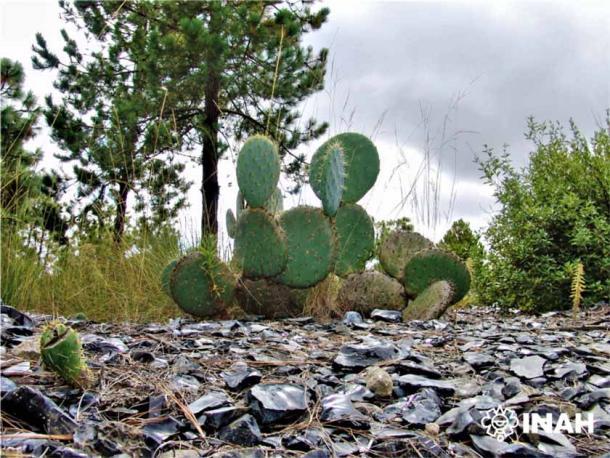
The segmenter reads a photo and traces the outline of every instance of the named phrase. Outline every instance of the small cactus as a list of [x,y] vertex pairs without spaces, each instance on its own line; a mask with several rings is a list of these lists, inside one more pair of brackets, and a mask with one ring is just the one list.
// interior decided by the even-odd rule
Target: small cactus
[[179,260],[172,272],[170,282],[170,288],[172,297],[178,306],[187,313],[200,318],[213,318],[224,313],[227,306],[233,302],[236,279],[226,265],[216,258],[212,263],[200,253],[196,252],[185,256]]
[[226,213],[226,226],[227,234],[230,238],[234,238],[235,236],[236,228],[237,224],[235,216],[232,210],[228,209]]
[[262,208],[275,190],[279,179],[280,169],[280,160],[277,148],[273,142],[264,136],[257,135],[249,138],[243,146],[238,156],[237,163],[237,179],[240,190],[245,200],[251,208]]
[[404,274],[404,268],[410,259],[421,250],[433,248],[434,244],[422,235],[416,232],[400,230],[395,230],[382,239],[378,249],[378,257],[381,265],[386,273],[400,281],[402,281]]
[[378,308],[392,310],[401,310],[405,307],[406,301],[405,292],[403,287],[400,282],[378,271],[364,271],[366,272],[352,274],[347,277],[342,286],[337,299],[342,310],[348,310],[357,311],[363,313],[370,313],[373,309]]
[[345,176],[343,190],[342,202],[347,203],[356,203],[372,188],[376,181],[380,169],[380,165],[378,152],[372,141],[364,135],[356,133],[343,133],[333,137],[322,145],[319,150],[323,151],[339,145],[344,153],[344,170]]
[[332,269],[334,263],[335,247],[335,239],[331,223],[327,216],[319,209],[306,206],[298,206],[283,213],[280,218],[280,225],[287,238],[287,264],[283,272],[279,275],[278,280],[285,285],[297,288],[306,288],[314,285],[324,279]]
[[314,192],[322,202],[325,213],[329,216],[335,216],[342,199],[345,176],[345,171],[344,152],[342,148],[339,144],[332,144],[320,148],[314,155],[311,162],[309,172],[309,182]]
[[455,303],[461,300],[468,292],[470,288],[470,274],[465,264],[456,256],[451,253],[443,251],[439,249],[428,249],[416,253],[407,263],[404,270],[404,276],[403,283],[408,294],[414,297],[419,295],[433,283],[439,281],[444,280],[450,283],[454,290],[454,295],[451,303]]
[[286,237],[274,217],[264,210],[251,208],[243,210],[237,223],[235,238],[234,260],[241,269],[244,276],[250,278],[272,277],[281,273],[285,268],[287,261],[287,252]]
[[42,361],[45,367],[55,372],[63,379],[71,385],[86,388],[91,382],[91,373],[87,366],[82,347],[79,335],[75,330],[58,321],[53,321],[44,328],[40,338],[40,348]]
[[367,262],[374,253],[375,242],[375,238],[373,221],[364,209],[356,204],[345,204],[340,207],[335,217],[335,230],[337,242],[337,256],[334,271],[339,277],[345,277],[351,273],[364,271]]
[[167,295],[171,297],[170,282],[171,274],[178,261],[173,259],[163,270],[161,274],[161,285],[163,290]]
[[403,321],[418,320],[423,320],[438,319],[454,302],[455,291],[452,285],[446,281],[438,281],[431,284],[414,299],[403,312]]

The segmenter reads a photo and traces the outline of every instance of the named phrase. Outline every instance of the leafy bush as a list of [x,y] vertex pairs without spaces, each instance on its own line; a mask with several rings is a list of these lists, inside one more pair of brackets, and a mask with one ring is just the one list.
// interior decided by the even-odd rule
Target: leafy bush
[[483,249],[479,235],[472,231],[469,224],[461,218],[453,223],[451,227],[438,244],[439,248],[453,253],[459,257],[465,262],[470,258],[477,258],[481,256]]
[[610,112],[606,127],[600,127],[589,142],[571,122],[569,139],[559,124],[536,122],[530,118],[527,138],[535,144],[535,150],[530,156],[528,166],[518,171],[510,164],[508,153],[497,155],[489,147],[484,150],[485,157],[477,159],[485,181],[495,188],[494,195],[502,207],[484,234],[490,246],[487,259],[475,268],[478,279],[478,292],[483,303],[496,303],[504,307],[518,307],[524,310],[535,311],[570,308],[570,290],[573,267],[578,262],[583,263],[585,274],[585,290],[582,303],[589,305],[610,298]]

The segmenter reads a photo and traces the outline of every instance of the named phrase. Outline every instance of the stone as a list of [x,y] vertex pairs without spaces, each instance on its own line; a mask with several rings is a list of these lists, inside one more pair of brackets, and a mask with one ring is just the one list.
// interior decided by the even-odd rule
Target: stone
[[35,430],[48,434],[71,434],[78,426],[74,419],[61,409],[56,403],[36,389],[26,386],[21,386],[5,394],[2,399],[2,411],[24,422]]
[[263,378],[259,371],[249,368],[245,363],[239,362],[233,365],[229,371],[223,372],[222,371],[221,376],[224,380],[226,384],[231,390],[238,391],[257,384]]
[[543,367],[547,360],[539,356],[530,356],[523,358],[515,358],[510,361],[510,371],[519,377],[526,379],[533,379],[544,376],[544,372]]
[[341,426],[357,429],[368,429],[370,426],[370,419],[355,408],[349,396],[341,394],[334,394],[321,399],[322,410],[319,418],[324,422],[335,424]]
[[465,361],[477,371],[484,369],[493,365],[496,361],[496,359],[484,353],[476,352],[465,352],[462,356]]
[[375,309],[370,313],[370,318],[376,321],[380,321],[392,323],[399,323],[402,319],[402,312],[399,310],[393,310]]
[[262,425],[268,425],[280,422],[284,424],[296,419],[306,411],[308,406],[308,396],[303,386],[295,384],[260,384],[253,387],[248,394],[249,404],[252,412]]
[[358,371],[367,367],[385,360],[399,358],[401,354],[398,348],[390,342],[369,338],[365,338],[361,343],[353,344],[347,344],[341,347],[334,361],[334,365],[340,368],[350,370],[354,370]]
[[196,415],[204,411],[218,408],[226,406],[230,403],[228,396],[224,392],[218,391],[211,391],[202,396],[188,405],[189,410],[195,415]]
[[376,395],[382,397],[389,397],[392,395],[393,387],[393,380],[386,370],[376,366],[367,367],[365,378],[366,387]]
[[398,384],[409,391],[416,391],[421,388],[432,388],[441,394],[446,395],[451,395],[455,392],[455,388],[450,382],[432,379],[413,374],[407,374],[398,378]]
[[258,424],[255,418],[251,414],[246,414],[231,423],[221,430],[219,434],[219,438],[224,441],[232,443],[237,445],[249,447],[259,444],[263,438]]

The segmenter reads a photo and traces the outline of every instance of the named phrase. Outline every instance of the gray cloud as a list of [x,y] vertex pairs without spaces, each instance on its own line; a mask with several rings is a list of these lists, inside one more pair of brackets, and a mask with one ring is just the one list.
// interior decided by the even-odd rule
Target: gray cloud
[[[329,73],[327,88],[350,92],[358,123],[371,129],[383,112],[387,111],[382,136],[393,137],[397,129],[400,142],[421,148],[425,133],[421,126],[420,104],[431,115],[431,131],[436,135],[453,99],[462,96],[451,118],[449,134],[460,131],[475,132],[460,134],[455,144],[458,156],[457,169],[459,177],[472,178],[478,175],[472,161],[473,150],[478,152],[484,143],[499,147],[507,143],[517,162],[522,164],[530,147],[523,141],[527,115],[565,122],[572,116],[586,133],[591,133],[597,120],[610,105],[610,5],[595,3],[542,2],[538,3],[468,2],[461,3],[395,2],[331,2],[325,2],[331,9],[329,23],[310,37],[313,46],[329,46],[335,69]],[[328,104],[328,96],[320,95],[315,104]]]

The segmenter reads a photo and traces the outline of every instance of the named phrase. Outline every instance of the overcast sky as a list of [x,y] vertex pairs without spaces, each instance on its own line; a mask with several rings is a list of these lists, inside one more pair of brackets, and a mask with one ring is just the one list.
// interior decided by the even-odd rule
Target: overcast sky
[[[571,116],[588,136],[610,106],[610,1],[589,2],[559,1],[537,2],[379,2],[375,1],[323,1],[332,10],[327,24],[307,37],[307,44],[331,49],[325,90],[307,101],[302,112],[330,122],[330,135],[352,129],[372,136],[379,150],[383,169],[375,187],[361,202],[377,220],[410,216],[418,230],[437,240],[455,219],[464,218],[477,228],[484,228],[494,207],[490,189],[482,184],[473,159],[485,143],[498,149],[507,143],[515,164],[523,165],[532,146],[523,139],[528,115],[541,120],[557,120],[566,123]],[[52,74],[32,71],[30,61],[34,33],[41,31],[53,50],[61,46],[59,9],[55,1],[1,1],[1,55],[22,61],[28,71],[26,85],[41,97],[52,89]],[[222,200],[219,219],[224,220],[224,210],[234,205],[235,187],[232,163],[225,161],[220,170]],[[181,216],[185,231],[189,222],[198,225],[201,199],[197,182],[190,193],[191,208]],[[308,189],[290,202],[319,205]],[[50,153],[57,150],[44,137],[38,140]],[[438,190],[438,206],[425,188]],[[428,172],[423,165],[427,149],[432,167]],[[302,149],[311,154],[315,144]],[[193,167],[193,180],[201,174]],[[425,217],[437,213],[438,220]],[[426,175],[432,183],[426,187]]]

